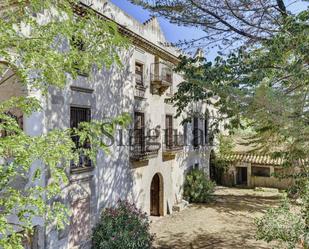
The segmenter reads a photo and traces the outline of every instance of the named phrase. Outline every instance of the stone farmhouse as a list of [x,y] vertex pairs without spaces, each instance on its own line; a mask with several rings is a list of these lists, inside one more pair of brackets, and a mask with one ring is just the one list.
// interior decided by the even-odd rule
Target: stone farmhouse
[[[179,51],[174,48],[165,46],[167,42],[155,16],[142,24],[111,3],[103,0],[94,0],[91,5],[99,15],[117,23],[120,31],[131,38],[133,46],[123,54],[122,61],[123,67],[114,67],[95,71],[93,78],[81,74],[77,80],[71,80],[65,90],[50,89],[47,99],[36,92],[30,92],[22,88],[14,76],[0,86],[0,101],[16,96],[24,95],[37,96],[44,103],[43,110],[28,117],[23,117],[22,113],[14,112],[25,132],[34,136],[46,133],[50,130],[77,126],[79,122],[103,119],[116,116],[126,112],[131,114],[133,122],[129,128],[134,130],[133,134],[121,133],[123,141],[135,140],[133,145],[120,145],[116,142],[109,148],[111,153],[107,154],[102,151],[98,154],[96,168],[85,158],[81,158],[79,165],[72,166],[70,173],[70,185],[64,188],[62,198],[69,206],[72,212],[70,224],[62,231],[58,232],[52,224],[45,227],[37,220],[36,232],[29,248],[63,249],[70,248],[89,248],[91,230],[99,216],[102,209],[115,204],[121,198],[134,203],[149,215],[160,216],[171,214],[176,207],[182,203],[182,188],[185,173],[191,168],[197,167],[209,172],[209,158],[212,147],[209,143],[208,130],[210,120],[206,116],[206,106],[202,103],[195,103],[193,110],[197,115],[192,117],[192,122],[182,125],[181,122],[185,117],[174,118],[176,109],[165,100],[177,90],[177,85],[183,80],[182,76],[173,72],[173,68],[178,62]],[[149,131],[153,129],[160,131],[155,144],[149,145],[145,142],[153,136]],[[203,131],[201,136],[195,136],[194,130]],[[81,5],[81,10],[90,4],[84,0],[85,6]],[[120,132],[116,135],[119,142]],[[9,71],[5,77],[10,77]]]
[[275,159],[272,158],[268,155],[264,155],[245,153],[236,153],[226,156],[227,161],[231,164],[228,171],[224,173],[222,181],[223,184],[228,185],[242,186],[251,188],[262,187],[275,188],[282,189],[286,189],[293,184],[293,178],[286,178],[282,179],[276,176],[292,174],[292,170],[284,167],[284,162],[281,158]]
[[[231,186],[238,186],[252,188],[257,188],[262,187],[271,188],[286,189],[294,184],[293,180],[290,176],[298,172],[303,162],[296,162],[293,168],[286,167],[286,161],[282,158],[274,158],[269,154],[257,151],[254,145],[246,143],[247,139],[247,135],[239,135],[233,136],[229,136],[232,138],[234,145],[232,151],[223,156],[229,165],[227,170],[221,174],[221,184]],[[212,164],[210,164],[210,177],[212,170]]]

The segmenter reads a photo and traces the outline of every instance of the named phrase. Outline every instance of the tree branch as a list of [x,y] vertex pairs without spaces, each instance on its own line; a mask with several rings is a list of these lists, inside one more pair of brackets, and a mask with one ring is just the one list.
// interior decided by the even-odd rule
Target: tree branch
[[[227,0],[225,0],[225,3],[228,7],[228,9],[232,14],[235,18],[247,25],[264,31],[269,32],[277,32],[278,30],[271,29],[267,29],[259,25],[258,26],[253,23],[248,22],[247,20],[241,17],[236,13],[235,12],[234,10]],[[261,22],[258,23],[261,24]],[[264,11],[263,13],[265,13]],[[263,14],[262,15],[263,17]]]
[[208,14],[216,19],[221,23],[227,27],[232,31],[233,31],[238,34],[245,37],[255,40],[266,40],[266,38],[260,37],[255,36],[245,32],[245,31],[239,29],[235,27],[226,21],[221,17],[215,13],[203,7],[198,4],[193,0],[190,0],[190,1],[195,7]]

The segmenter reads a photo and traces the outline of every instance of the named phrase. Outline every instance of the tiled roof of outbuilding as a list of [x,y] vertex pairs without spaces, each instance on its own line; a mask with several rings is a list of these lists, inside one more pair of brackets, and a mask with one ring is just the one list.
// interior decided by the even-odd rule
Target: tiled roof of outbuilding
[[[274,158],[269,155],[264,155],[245,153],[235,153],[233,154],[225,155],[224,157],[226,161],[235,162],[245,162],[254,164],[271,165],[278,166],[282,166],[285,162],[286,161],[282,158]],[[309,161],[303,160],[298,160],[298,161],[294,163],[297,165],[304,165],[309,164]]]
[[268,155],[264,155],[246,154],[237,153],[233,154],[225,155],[224,158],[228,161],[238,161],[252,163],[268,165],[282,165],[284,161],[280,158],[276,158],[276,159],[273,158]]

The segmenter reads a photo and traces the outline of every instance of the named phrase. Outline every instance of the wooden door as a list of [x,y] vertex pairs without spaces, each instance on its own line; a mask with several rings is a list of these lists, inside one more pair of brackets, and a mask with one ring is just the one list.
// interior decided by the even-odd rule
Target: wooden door
[[239,185],[246,185],[247,183],[247,168],[245,167],[237,167],[236,170],[236,184]]
[[238,167],[236,169],[236,183],[237,185],[241,185],[242,183],[241,169],[242,168]]
[[243,184],[247,184],[247,167],[243,167],[242,170],[242,182]]
[[151,183],[150,196],[150,214],[153,216],[160,216],[160,178],[158,174],[156,174],[153,178]]

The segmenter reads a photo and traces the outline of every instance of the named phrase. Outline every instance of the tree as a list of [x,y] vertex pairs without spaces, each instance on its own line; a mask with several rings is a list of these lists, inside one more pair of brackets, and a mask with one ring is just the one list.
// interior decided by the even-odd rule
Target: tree
[[[33,218],[40,219],[46,222],[51,221],[60,228],[66,223],[69,212],[63,204],[55,199],[61,191],[61,187],[68,184],[67,173],[72,161],[77,161],[80,153],[84,153],[95,162],[97,152],[102,149],[107,150],[104,140],[104,135],[113,133],[117,125],[123,125],[129,120],[127,115],[111,118],[107,123],[99,120],[88,123],[82,123],[77,129],[54,130],[36,137],[27,135],[20,127],[15,117],[9,114],[12,109],[17,109],[26,116],[40,110],[50,87],[62,88],[66,86],[68,77],[76,78],[80,72],[87,73],[90,78],[94,64],[97,68],[110,67],[113,63],[121,66],[119,54],[129,46],[129,42],[118,33],[116,24],[104,20],[86,5],[79,5],[79,1],[54,0],[47,0],[11,1],[0,1],[0,85],[8,84],[10,77],[17,77],[22,88],[29,92],[39,92],[44,98],[16,96],[0,103],[0,248],[22,248],[22,241],[33,229]],[[78,135],[81,143],[90,142],[91,148],[77,148],[71,138],[72,134]],[[48,181],[44,181],[47,174],[49,176]]]
[[[214,63],[207,62],[197,65],[196,61],[202,58],[184,58],[176,70],[185,72],[185,81],[180,84],[177,93],[170,99],[178,109],[178,115],[185,110],[190,102],[203,100],[210,104],[214,104],[222,115],[222,119],[230,118],[230,125],[237,126],[245,123],[240,123],[241,119],[246,119],[247,126],[251,126],[256,133],[252,138],[253,143],[262,145],[257,149],[276,152],[290,161],[306,158],[308,153],[307,149],[308,133],[307,135],[308,123],[308,38],[307,34],[308,30],[307,18],[308,12],[304,11],[296,18],[292,18],[282,27],[282,31],[270,40],[263,42],[259,46],[241,50],[236,53],[232,53],[225,59],[218,57]],[[215,96],[220,96],[219,100],[214,103],[210,100]]]
[[211,104],[210,98],[217,95],[220,99],[215,104],[223,118],[230,118],[229,128],[234,128],[245,125],[253,131],[247,143],[255,147],[255,153],[268,154],[273,157],[284,159],[284,167],[297,167],[300,171],[283,175],[280,177],[293,177],[298,185],[297,190],[300,203],[300,208],[296,213],[290,201],[279,208],[270,210],[264,218],[258,222],[258,238],[270,241],[276,239],[288,244],[293,249],[299,244],[304,248],[308,248],[309,223],[308,198],[308,145],[309,141],[308,124],[309,113],[308,104],[309,67],[308,62],[309,46],[308,33],[309,29],[308,20],[308,11],[304,11],[296,17],[287,18],[279,33],[269,40],[260,43],[259,46],[255,46],[232,53],[225,59],[218,57],[214,63],[206,63],[196,66],[196,59],[184,58],[178,69],[185,72],[185,81],[180,84],[179,90],[172,99],[180,112],[186,109],[187,104],[191,101],[206,101]]
[[[138,4],[151,11],[179,25],[192,26],[199,28],[205,32],[204,36],[198,39],[185,43],[188,47],[194,45],[211,47],[213,45],[218,45],[222,48],[226,47],[235,46],[235,44],[242,45],[246,43],[250,44],[267,40],[280,32],[280,28],[284,22],[285,17],[290,15],[288,1],[278,0],[247,1],[235,0],[225,0],[221,1],[205,0],[158,0],[154,1],[150,0],[131,0],[132,3]],[[303,1],[294,1],[298,3]]]

